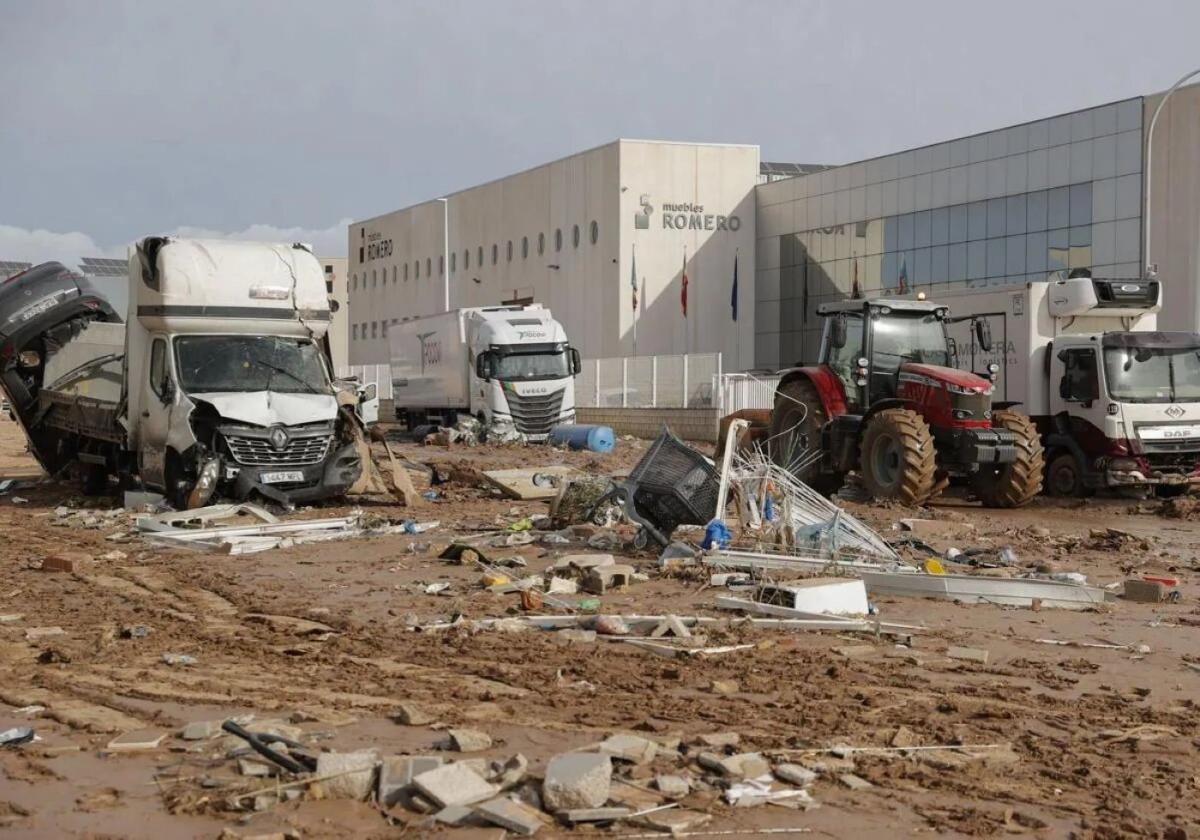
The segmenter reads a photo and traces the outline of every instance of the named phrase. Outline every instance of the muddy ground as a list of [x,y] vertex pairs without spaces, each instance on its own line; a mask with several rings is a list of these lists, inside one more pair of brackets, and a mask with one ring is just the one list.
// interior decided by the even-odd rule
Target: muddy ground
[[[622,730],[672,743],[713,732],[738,732],[743,750],[777,751],[840,772],[848,768],[875,787],[854,792],[827,771],[809,789],[821,806],[804,812],[770,805],[734,810],[708,791],[693,794],[684,805],[713,816],[702,830],[760,834],[770,828],[805,828],[822,837],[892,837],[899,833],[1108,837],[1195,837],[1200,829],[1200,585],[1200,526],[1187,507],[1104,498],[1071,505],[1043,500],[1021,511],[991,511],[949,499],[924,512],[883,506],[847,506],[890,537],[897,519],[917,515],[940,521],[929,541],[940,548],[1011,545],[1021,562],[1083,573],[1100,586],[1145,573],[1177,576],[1180,601],[1156,605],[1116,600],[1101,611],[1032,610],[897,598],[876,601],[884,620],[927,627],[905,648],[886,638],[819,632],[733,630],[710,634],[709,644],[752,643],[754,648],[706,660],[669,661],[614,641],[564,645],[555,632],[415,632],[411,626],[463,614],[474,619],[520,613],[519,595],[495,595],[479,587],[480,570],[435,558],[453,537],[546,511],[546,503],[500,499],[473,478],[472,469],[562,462],[593,473],[618,473],[636,462],[646,444],[622,440],[611,455],[514,448],[449,449],[402,445],[403,455],[456,468],[438,500],[411,511],[383,503],[364,507],[385,517],[439,520],[442,526],[419,536],[395,535],[233,556],[148,548],[141,540],[110,541],[128,529],[129,518],[98,515],[94,528],[55,514],[58,505],[111,507],[120,501],[83,500],[71,484],[44,481],[0,495],[0,729],[32,724],[41,740],[0,752],[0,833],[16,837],[209,837],[291,831],[305,837],[501,837],[501,829],[430,827],[411,811],[386,817],[368,803],[302,797],[258,813],[229,811],[224,798],[265,780],[241,778],[216,741],[184,742],[175,733],[188,722],[243,715],[291,721],[324,749],[378,748],[384,755],[430,751],[455,723],[486,731],[497,742],[485,757],[528,756],[535,777],[551,756]],[[603,597],[603,613],[718,614],[704,576],[659,577],[654,555],[620,551],[651,578]],[[836,745],[885,746],[1010,744],[996,751],[856,755],[849,761],[799,751]],[[37,477],[16,425],[0,421],[0,477]],[[156,750],[111,754],[106,747],[116,733],[145,728],[168,734]],[[489,553],[525,557],[530,573],[544,569],[563,548],[536,544]],[[82,551],[95,559],[72,574],[41,571],[44,556]],[[402,701],[416,702],[434,713],[432,725],[402,726],[391,718]],[[567,830],[550,825],[538,836],[626,834],[639,828]],[[951,644],[988,650],[987,664],[946,657]],[[308,627],[264,616],[293,616],[328,624],[333,633],[303,634]],[[1123,645],[1118,649],[1047,645],[1039,638]],[[450,595],[427,595],[425,584],[449,581]],[[27,630],[59,626],[63,634],[32,639]],[[190,667],[165,663],[167,653],[193,656]],[[125,638],[121,631],[136,624],[150,628],[146,636]],[[1090,535],[1097,528],[1121,529],[1113,536]],[[344,505],[304,515],[336,515]],[[683,765],[658,758],[664,771]]]

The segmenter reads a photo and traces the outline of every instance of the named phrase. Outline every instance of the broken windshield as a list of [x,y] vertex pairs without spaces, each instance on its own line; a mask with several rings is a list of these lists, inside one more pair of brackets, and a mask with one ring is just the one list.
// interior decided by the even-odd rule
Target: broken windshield
[[244,392],[271,391],[282,393],[329,393],[330,389],[318,348],[310,341],[283,337],[236,335],[179,336],[175,341],[180,381],[183,390],[188,393]]
[[1138,347],[1108,347],[1104,351],[1107,384],[1112,399],[1125,402],[1170,402],[1200,399],[1200,348]]

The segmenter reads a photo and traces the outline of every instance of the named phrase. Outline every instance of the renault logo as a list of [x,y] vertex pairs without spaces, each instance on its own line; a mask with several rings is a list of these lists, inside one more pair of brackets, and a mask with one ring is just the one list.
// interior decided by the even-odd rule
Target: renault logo
[[1173,419],[1181,418],[1186,412],[1180,405],[1170,405],[1165,411],[1167,416]]
[[268,432],[268,438],[272,446],[276,451],[280,451],[284,450],[288,443],[289,437],[287,431],[283,427],[275,426]]

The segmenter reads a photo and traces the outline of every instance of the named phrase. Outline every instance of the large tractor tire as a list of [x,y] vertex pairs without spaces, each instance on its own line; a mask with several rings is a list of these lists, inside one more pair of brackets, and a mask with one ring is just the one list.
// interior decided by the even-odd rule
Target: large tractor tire
[[822,471],[820,453],[821,443],[821,430],[828,419],[816,387],[806,378],[800,378],[784,384],[777,394],[771,420],[768,448],[774,463],[790,471],[801,481],[824,495],[830,495],[839,489],[843,481],[843,475]]
[[921,415],[909,409],[896,408],[881,410],[869,420],[861,441],[859,470],[865,486],[872,496],[883,499],[895,499],[906,505],[923,505],[935,492],[936,453],[929,427]]
[[1002,408],[993,412],[993,427],[1007,429],[1015,434],[1017,457],[1014,462],[997,467],[984,467],[976,474],[973,484],[975,491],[985,506],[999,508],[1014,508],[1026,504],[1042,489],[1045,464],[1040,436],[1031,420],[1023,414]]

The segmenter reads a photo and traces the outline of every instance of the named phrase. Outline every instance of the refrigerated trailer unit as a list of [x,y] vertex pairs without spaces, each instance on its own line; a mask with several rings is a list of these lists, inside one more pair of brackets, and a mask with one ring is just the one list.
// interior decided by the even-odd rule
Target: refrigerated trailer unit
[[[1200,333],[1157,331],[1157,314],[1163,306],[1163,288],[1159,280],[1078,277],[1030,283],[1020,288],[938,292],[938,300],[950,306],[959,367],[977,372],[996,364],[996,404],[1018,404],[1037,424],[1046,452],[1046,492],[1055,495],[1085,495],[1099,488],[1160,488],[1162,493],[1180,492],[1200,481]],[[985,318],[991,326],[992,348],[986,352],[975,342],[971,323]]]

